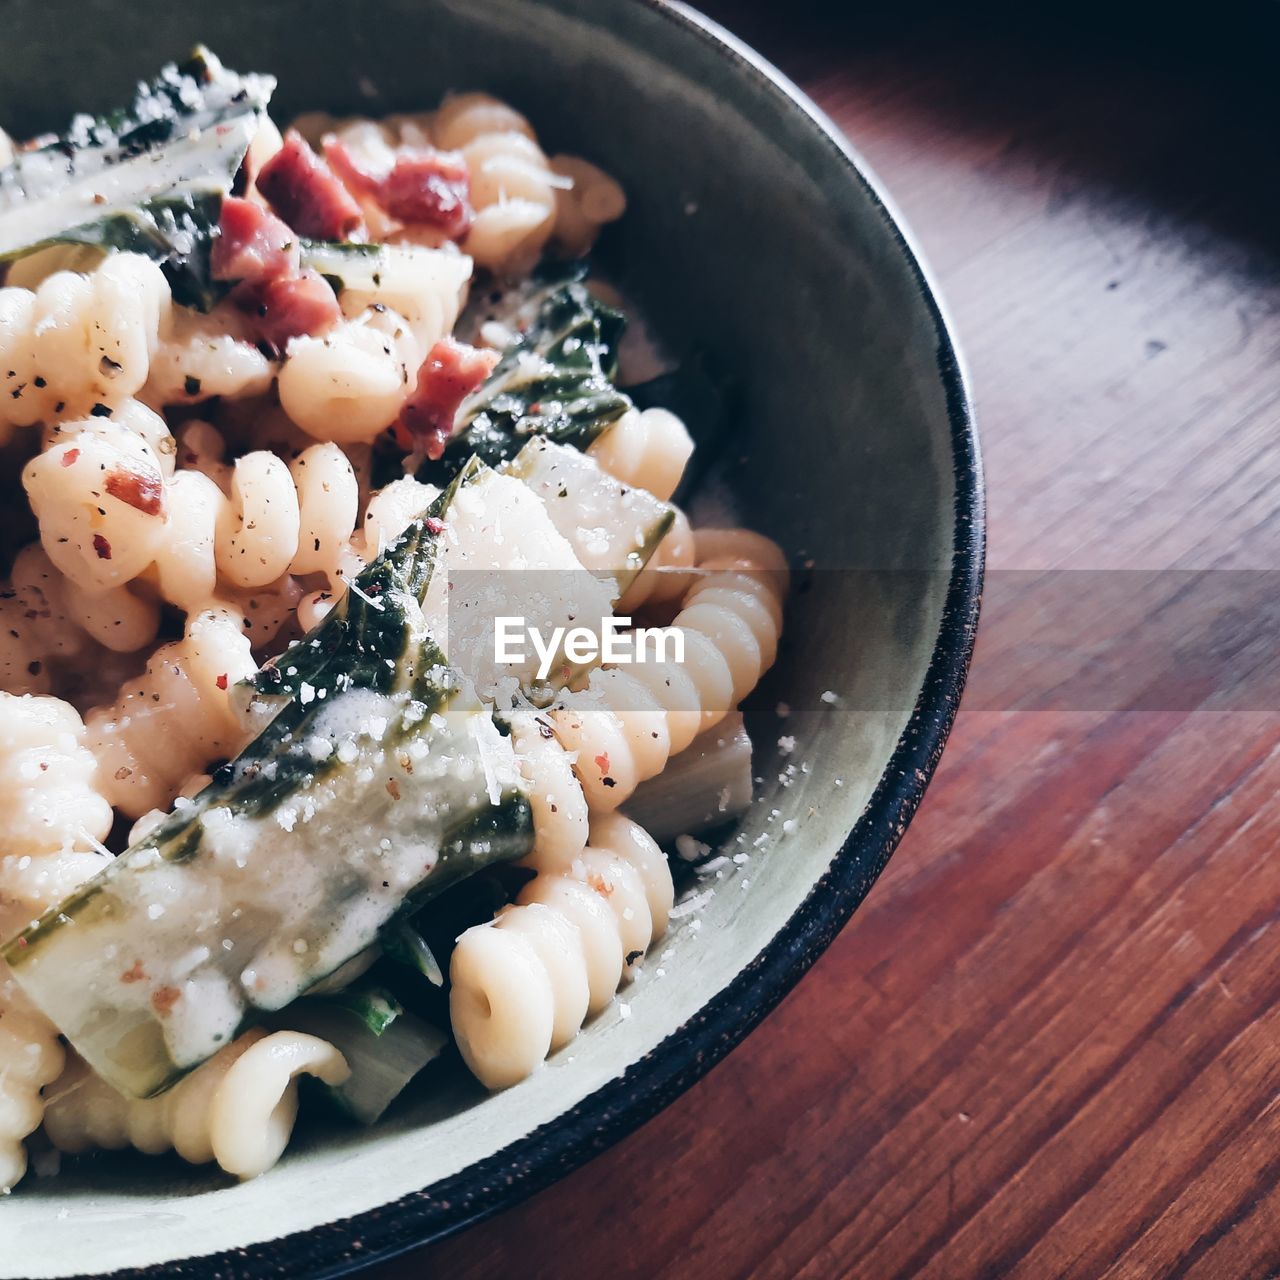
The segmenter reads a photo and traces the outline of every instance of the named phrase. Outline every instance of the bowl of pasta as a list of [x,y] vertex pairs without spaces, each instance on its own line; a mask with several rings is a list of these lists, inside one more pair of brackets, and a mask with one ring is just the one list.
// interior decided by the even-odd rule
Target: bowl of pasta
[[835,127],[760,58],[682,5],[630,0],[386,0],[374,10],[324,3],[179,7],[143,0],[131,6],[24,5],[8,16],[9,68],[0,91],[0,1183],[0,1275],[333,1275],[441,1236],[544,1186],[658,1111],[732,1048],[801,976],[862,900],[901,836],[937,762],[964,683],[981,589],[982,476],[967,394],[941,308],[898,219]]

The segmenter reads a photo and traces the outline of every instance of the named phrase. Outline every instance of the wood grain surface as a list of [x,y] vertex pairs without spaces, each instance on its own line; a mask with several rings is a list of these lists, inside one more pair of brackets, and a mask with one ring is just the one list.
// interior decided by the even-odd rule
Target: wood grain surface
[[392,1277],[915,1277],[1259,1277],[1280,1271],[1280,859],[1280,701],[1232,684],[1231,651],[1210,693],[1166,665],[1159,697],[1017,698],[1022,642],[1037,623],[1016,570],[1142,570],[1140,589],[1167,598],[1186,569],[1268,570],[1280,561],[1280,204],[1273,55],[1235,15],[1232,38],[1090,19],[1083,34],[1065,14],[1027,30],[1014,15],[830,17],[819,6],[722,7],[714,12],[797,79],[849,134],[893,194],[937,274],[968,357],[986,451],[993,588],[978,647],[973,689],[919,816],[866,904],[797,990],[730,1058],[649,1125],[552,1189],[442,1245],[376,1271]]

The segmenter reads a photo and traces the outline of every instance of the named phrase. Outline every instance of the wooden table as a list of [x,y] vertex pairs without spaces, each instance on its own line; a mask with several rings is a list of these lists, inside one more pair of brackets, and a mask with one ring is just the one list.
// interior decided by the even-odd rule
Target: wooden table
[[[864,907],[804,982],[741,1048],[656,1120],[557,1186],[457,1239],[377,1272],[391,1277],[870,1277],[1258,1277],[1280,1271],[1280,924],[1280,703],[1235,698],[1229,710],[1212,710],[1191,690],[1137,710],[1103,704],[1012,710],[995,695],[965,706],[920,815]],[[1103,30],[1105,53],[1061,29],[1019,33],[1016,14],[980,22],[922,16],[835,19],[791,5],[718,14],[792,74],[847,131],[892,192],[936,270],[969,360],[987,458],[991,569],[1269,568],[1280,550],[1280,210],[1273,52],[1235,25],[1230,64],[1203,31]],[[1010,621],[989,614],[979,638],[975,689],[1007,659]]]

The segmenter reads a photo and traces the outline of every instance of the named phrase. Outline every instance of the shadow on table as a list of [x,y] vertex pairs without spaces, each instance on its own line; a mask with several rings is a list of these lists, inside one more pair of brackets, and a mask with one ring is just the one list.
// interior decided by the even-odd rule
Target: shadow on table
[[[902,68],[902,93],[894,96],[893,111],[924,115],[956,133],[995,132],[1009,135],[1007,146],[1040,155],[1116,193],[1150,206],[1152,219],[1172,218],[1273,253],[1280,243],[1280,166],[1275,165],[1275,123],[1280,114],[1280,78],[1275,75],[1275,54],[1280,45],[1280,4],[1256,2],[1196,7],[1110,4],[1056,5],[1046,11],[1006,2],[958,6],[933,3],[898,5],[826,4],[813,0],[785,5],[709,3],[705,11],[773,59],[789,74],[813,86],[828,74],[864,71],[878,83],[894,84],[893,68]],[[1274,272],[1266,258],[1253,265]]]

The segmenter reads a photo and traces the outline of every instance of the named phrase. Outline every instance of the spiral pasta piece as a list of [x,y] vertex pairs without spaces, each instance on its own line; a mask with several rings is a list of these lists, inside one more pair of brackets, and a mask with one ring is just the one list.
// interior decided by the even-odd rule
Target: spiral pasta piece
[[0,593],[0,690],[13,694],[49,693],[66,670],[81,667],[90,661],[94,646],[85,631],[73,621],[68,582],[53,565],[38,542],[22,549],[15,558],[9,583]]
[[368,309],[321,337],[304,337],[293,340],[278,378],[279,401],[292,421],[316,440],[344,443],[368,443],[395,421],[413,386],[424,352],[408,321],[389,309]]
[[147,380],[151,359],[168,324],[171,308],[169,286],[158,266],[140,254],[122,253],[110,255],[89,274],[61,270],[45,278],[34,291],[15,286],[0,289],[0,424],[23,426],[89,410],[94,404],[117,405],[136,394]]
[[270,389],[276,367],[253,342],[244,315],[235,307],[225,303],[207,314],[174,305],[169,328],[160,340],[150,359],[147,381],[138,394],[143,401],[156,407],[191,404],[215,397],[230,399],[259,395]]
[[674,894],[669,868],[660,848],[638,825],[618,813],[592,817],[588,845],[566,868],[557,861],[542,870],[491,923],[470,928],[459,938],[451,963],[450,1013],[455,1037],[467,1066],[490,1089],[506,1088],[529,1076],[547,1055],[571,1041],[586,1018],[607,1006],[653,940],[665,933]]
[[260,1175],[279,1161],[291,1135],[298,1111],[297,1076],[307,1073],[335,1086],[350,1075],[346,1060],[334,1046],[316,1037],[293,1031],[268,1032],[256,1027],[244,1033],[168,1091],[149,1099],[126,1099],[97,1076],[78,1058],[73,1058],[49,1091],[44,1130],[56,1148],[71,1155],[95,1148],[118,1149],[131,1146],[149,1155],[172,1150],[191,1164],[216,1162],[223,1170],[245,1181]]
[[556,219],[556,178],[528,120],[517,111],[487,94],[469,93],[447,97],[432,119],[431,132],[437,146],[462,154],[470,176],[470,199],[476,215],[462,246],[478,264],[501,274],[519,274],[533,266],[554,230]]
[[693,442],[682,420],[666,409],[653,407],[642,411],[630,409],[593,442],[586,451],[605,471],[625,483],[645,490],[666,501],[674,494],[693,451]]
[[104,867],[101,844],[112,824],[111,808],[95,782],[96,762],[85,744],[85,727],[74,708],[55,697],[0,694],[0,940],[7,939]]
[[556,208],[553,237],[556,247],[568,257],[584,257],[591,249],[603,225],[619,219],[626,210],[626,197],[623,188],[616,180],[592,163],[582,158],[566,155],[556,155],[549,160],[550,170],[568,183],[558,183],[555,192]]
[[615,809],[645,780],[661,772],[670,756],[684,749],[698,733],[713,726],[738,705],[776,658],[786,586],[786,559],[771,540],[746,530],[708,530],[695,533],[698,570],[671,627],[683,635],[684,661],[647,661],[594,671],[584,691],[564,693],[550,714],[558,741],[575,757],[575,770],[592,813]]
[[[329,444],[306,451],[290,466],[269,451],[256,451],[239,458],[232,469],[227,500],[219,511],[216,534],[216,559],[220,576],[238,587],[260,587],[278,579],[298,560],[317,568],[331,542],[335,545],[354,526],[357,500],[355,476],[338,446]],[[326,527],[325,517],[331,515],[338,521],[332,530]]]
[[589,819],[586,801],[569,757],[556,739],[553,726],[547,717],[530,709],[518,709],[507,716],[518,765],[529,786],[529,801],[532,808],[538,868],[569,867],[587,843]]
[[26,1171],[27,1161],[23,1140],[40,1125],[45,1108],[41,1090],[55,1079],[63,1069],[64,1051],[56,1028],[28,1003],[9,973],[7,966],[0,962],[0,1194],[7,1193],[20,1181]]
[[103,592],[131,581],[153,562],[166,532],[166,477],[172,473],[172,441],[162,419],[135,401],[109,417],[92,417],[60,424],[48,447],[25,467],[22,481],[40,528],[41,540],[50,559],[69,579],[91,592]]
[[[75,709],[55,698],[0,695],[0,940],[7,939],[104,867],[105,858],[99,843],[111,826],[111,809],[94,785],[95,762],[83,745],[84,727]],[[23,1175],[27,1164],[22,1140],[40,1124],[44,1106],[41,1091],[62,1070],[63,1052],[56,1028],[27,1002],[5,965],[0,962],[0,1192],[8,1191]]]
[[189,616],[183,638],[160,647],[150,658],[143,674],[125,684],[113,705],[92,710],[86,718],[87,743],[97,760],[101,788],[112,804],[130,818],[137,818],[152,808],[167,808],[186,776],[203,771],[212,761],[233,755],[242,743],[243,731],[231,707],[229,688],[257,670],[245,630],[244,614],[224,605]]

